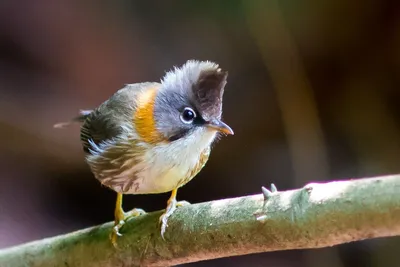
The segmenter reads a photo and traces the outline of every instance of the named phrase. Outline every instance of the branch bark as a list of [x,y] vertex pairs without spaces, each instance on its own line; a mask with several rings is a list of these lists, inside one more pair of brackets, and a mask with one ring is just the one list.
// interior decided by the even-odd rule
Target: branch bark
[[274,193],[265,202],[262,194],[190,205],[179,208],[170,218],[164,241],[161,237],[158,221],[161,211],[150,213],[131,220],[121,230],[123,236],[118,239],[119,249],[114,249],[108,238],[113,223],[109,223],[63,235],[29,243],[0,251],[0,266],[86,266],[167,266],[203,260],[277,250],[319,248],[365,239],[400,235],[400,175],[389,176],[323,183],[311,183],[300,189]]

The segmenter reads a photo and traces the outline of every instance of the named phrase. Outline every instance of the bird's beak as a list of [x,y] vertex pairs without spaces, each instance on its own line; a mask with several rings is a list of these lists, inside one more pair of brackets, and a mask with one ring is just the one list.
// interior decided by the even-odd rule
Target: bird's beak
[[229,135],[233,135],[234,133],[232,129],[226,124],[223,122],[219,120],[212,120],[206,125],[210,128],[217,130],[219,132],[225,133],[225,134]]

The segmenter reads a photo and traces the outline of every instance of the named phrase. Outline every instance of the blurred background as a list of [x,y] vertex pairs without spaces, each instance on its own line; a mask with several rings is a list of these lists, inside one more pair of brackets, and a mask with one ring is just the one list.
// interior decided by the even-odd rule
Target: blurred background
[[[89,109],[97,106],[125,84],[146,81],[159,81],[166,71],[191,59],[217,61],[229,74],[224,100],[224,119],[235,131],[235,136],[223,138],[215,148],[208,163],[201,173],[178,193],[178,198],[193,203],[259,193],[261,186],[275,183],[280,190],[292,189],[312,182],[399,173],[400,133],[400,2],[395,0],[329,0],[315,1],[273,0],[177,1],[13,0],[2,0],[0,7],[0,248],[6,247],[67,232],[113,220],[115,194],[97,183],[85,162],[79,138],[79,126],[75,125],[64,130],[54,129],[53,124],[70,119],[81,109]],[[197,266],[355,267],[362,266],[381,267],[400,266],[400,238],[386,238],[348,244],[326,249],[287,251],[228,258],[184,265]],[[125,196],[124,209],[139,207],[149,211],[163,209],[169,194],[147,196]]]

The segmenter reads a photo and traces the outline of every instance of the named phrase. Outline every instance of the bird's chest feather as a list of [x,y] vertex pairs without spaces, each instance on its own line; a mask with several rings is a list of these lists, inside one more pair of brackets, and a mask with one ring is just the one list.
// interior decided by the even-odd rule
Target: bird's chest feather
[[138,185],[132,193],[135,194],[161,193],[170,191],[183,185],[190,181],[204,166],[208,159],[210,151],[210,145],[215,137],[215,133],[211,132],[198,132],[182,140],[177,140],[170,143],[158,145],[147,150],[143,157],[143,162],[147,162],[147,166],[137,173]]

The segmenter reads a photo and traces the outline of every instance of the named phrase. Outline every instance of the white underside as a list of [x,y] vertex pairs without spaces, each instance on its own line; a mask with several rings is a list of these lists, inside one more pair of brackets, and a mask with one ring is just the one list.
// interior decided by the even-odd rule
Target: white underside
[[167,144],[163,144],[147,149],[147,151],[142,157],[141,163],[136,165],[127,172],[132,173],[136,173],[135,186],[123,193],[128,194],[144,194],[168,192],[178,187],[180,183],[197,164],[203,151],[210,146],[216,135],[216,132],[208,129],[200,128],[193,133],[182,139],[177,140]]

